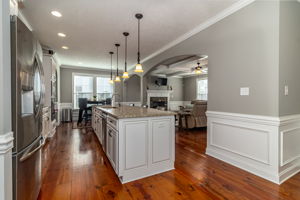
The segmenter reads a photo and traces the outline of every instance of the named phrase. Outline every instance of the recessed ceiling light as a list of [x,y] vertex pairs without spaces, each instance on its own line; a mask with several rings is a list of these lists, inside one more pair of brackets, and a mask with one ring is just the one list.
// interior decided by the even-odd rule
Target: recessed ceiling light
[[66,34],[62,33],[58,33],[58,36],[62,37],[66,37]]
[[67,50],[68,49],[70,48],[66,46],[62,46],[62,48]]
[[80,65],[84,64],[82,62],[78,62],[79,66]]
[[54,16],[58,17],[62,17],[62,14],[60,12],[56,11],[51,11],[51,14]]

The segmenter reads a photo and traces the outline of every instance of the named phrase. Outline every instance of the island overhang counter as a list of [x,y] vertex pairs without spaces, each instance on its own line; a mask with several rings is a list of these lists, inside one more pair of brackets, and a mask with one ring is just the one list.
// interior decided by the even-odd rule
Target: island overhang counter
[[93,106],[92,122],[92,126],[98,138],[100,143],[117,175],[122,183],[128,182],[174,169],[175,153],[175,113],[148,108],[125,106],[118,107],[102,106]]

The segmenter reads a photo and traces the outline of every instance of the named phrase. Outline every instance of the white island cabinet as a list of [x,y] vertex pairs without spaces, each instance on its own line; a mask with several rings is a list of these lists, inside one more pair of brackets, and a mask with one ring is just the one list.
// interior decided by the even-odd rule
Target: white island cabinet
[[[108,108],[94,107],[93,112],[93,118],[97,119],[97,113],[101,112],[107,114],[106,127],[106,144],[100,141],[102,145],[106,146],[105,151],[110,162],[121,182],[124,183],[163,172],[174,169],[175,151],[175,122],[174,113],[143,108],[126,106],[118,108]],[[97,135],[100,134],[97,126],[97,122],[94,121],[93,127]]]

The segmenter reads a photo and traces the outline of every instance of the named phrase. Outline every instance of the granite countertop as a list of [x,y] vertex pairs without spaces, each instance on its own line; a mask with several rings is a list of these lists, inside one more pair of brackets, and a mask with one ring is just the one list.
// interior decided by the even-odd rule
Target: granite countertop
[[112,108],[111,106],[96,106],[96,108],[114,117],[119,119],[128,118],[137,118],[148,117],[171,116],[176,114],[176,113],[168,111],[163,111],[155,109],[150,108],[146,108],[130,106],[124,106]]

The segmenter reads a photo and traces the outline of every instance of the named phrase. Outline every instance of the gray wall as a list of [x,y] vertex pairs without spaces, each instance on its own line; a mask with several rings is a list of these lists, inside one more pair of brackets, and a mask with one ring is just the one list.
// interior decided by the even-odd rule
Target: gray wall
[[9,15],[10,9],[8,0],[2,0],[0,3],[0,112],[0,135],[7,133],[11,131],[11,86],[10,88],[11,82],[11,74],[10,67],[11,69],[10,58],[11,58],[10,53],[10,19]]
[[[146,79],[147,80],[145,88],[146,90],[147,86],[150,90],[167,90],[169,86],[173,87],[172,88],[173,92],[170,98],[171,101],[183,101],[183,80],[182,78],[170,77],[166,79],[168,79],[167,84],[168,86],[163,86],[159,86],[155,84],[155,79],[156,81],[157,77],[151,76],[147,76]],[[143,98],[147,98],[147,94],[146,92],[145,94],[146,96]]]
[[178,78],[172,77],[173,78],[168,78],[168,85],[171,86],[172,86],[173,93],[171,95],[170,100],[173,101],[183,101],[183,80],[182,78]]
[[140,76],[136,75],[132,75],[124,84],[124,101],[127,102],[139,102],[140,100],[141,84],[141,80]]
[[[280,116],[287,115],[296,114],[300,114],[300,83],[299,79],[300,71],[300,20],[300,3],[295,0],[291,1],[284,1],[280,2],[280,31],[279,35],[280,39],[279,48],[280,48],[279,59],[279,73],[280,71],[279,80],[279,112]],[[289,95],[287,96],[284,95],[284,88],[287,84],[289,88]]]
[[[72,101],[72,74],[75,73],[91,74],[96,75],[110,75],[110,71],[97,70],[89,69],[68,68],[67,68],[61,67],[60,70],[60,97],[61,103],[71,103]],[[115,93],[117,93],[121,95],[121,99],[122,97],[122,82],[115,84]]]
[[[208,105],[208,111],[217,111],[271,116],[279,116],[278,86],[279,76],[279,63],[278,59],[279,49],[279,2],[275,1],[256,1],[249,5],[177,45],[147,61],[143,63],[146,75],[148,70],[165,59],[180,55],[193,54],[201,54],[208,55],[209,61],[209,67],[208,82],[209,86]],[[250,87],[250,96],[240,96],[239,91],[240,87]]]
[[203,75],[199,76],[195,76],[187,77],[183,79],[183,97],[184,101],[191,101],[196,99],[197,97],[197,79],[200,78],[204,78],[208,76],[206,75]]

